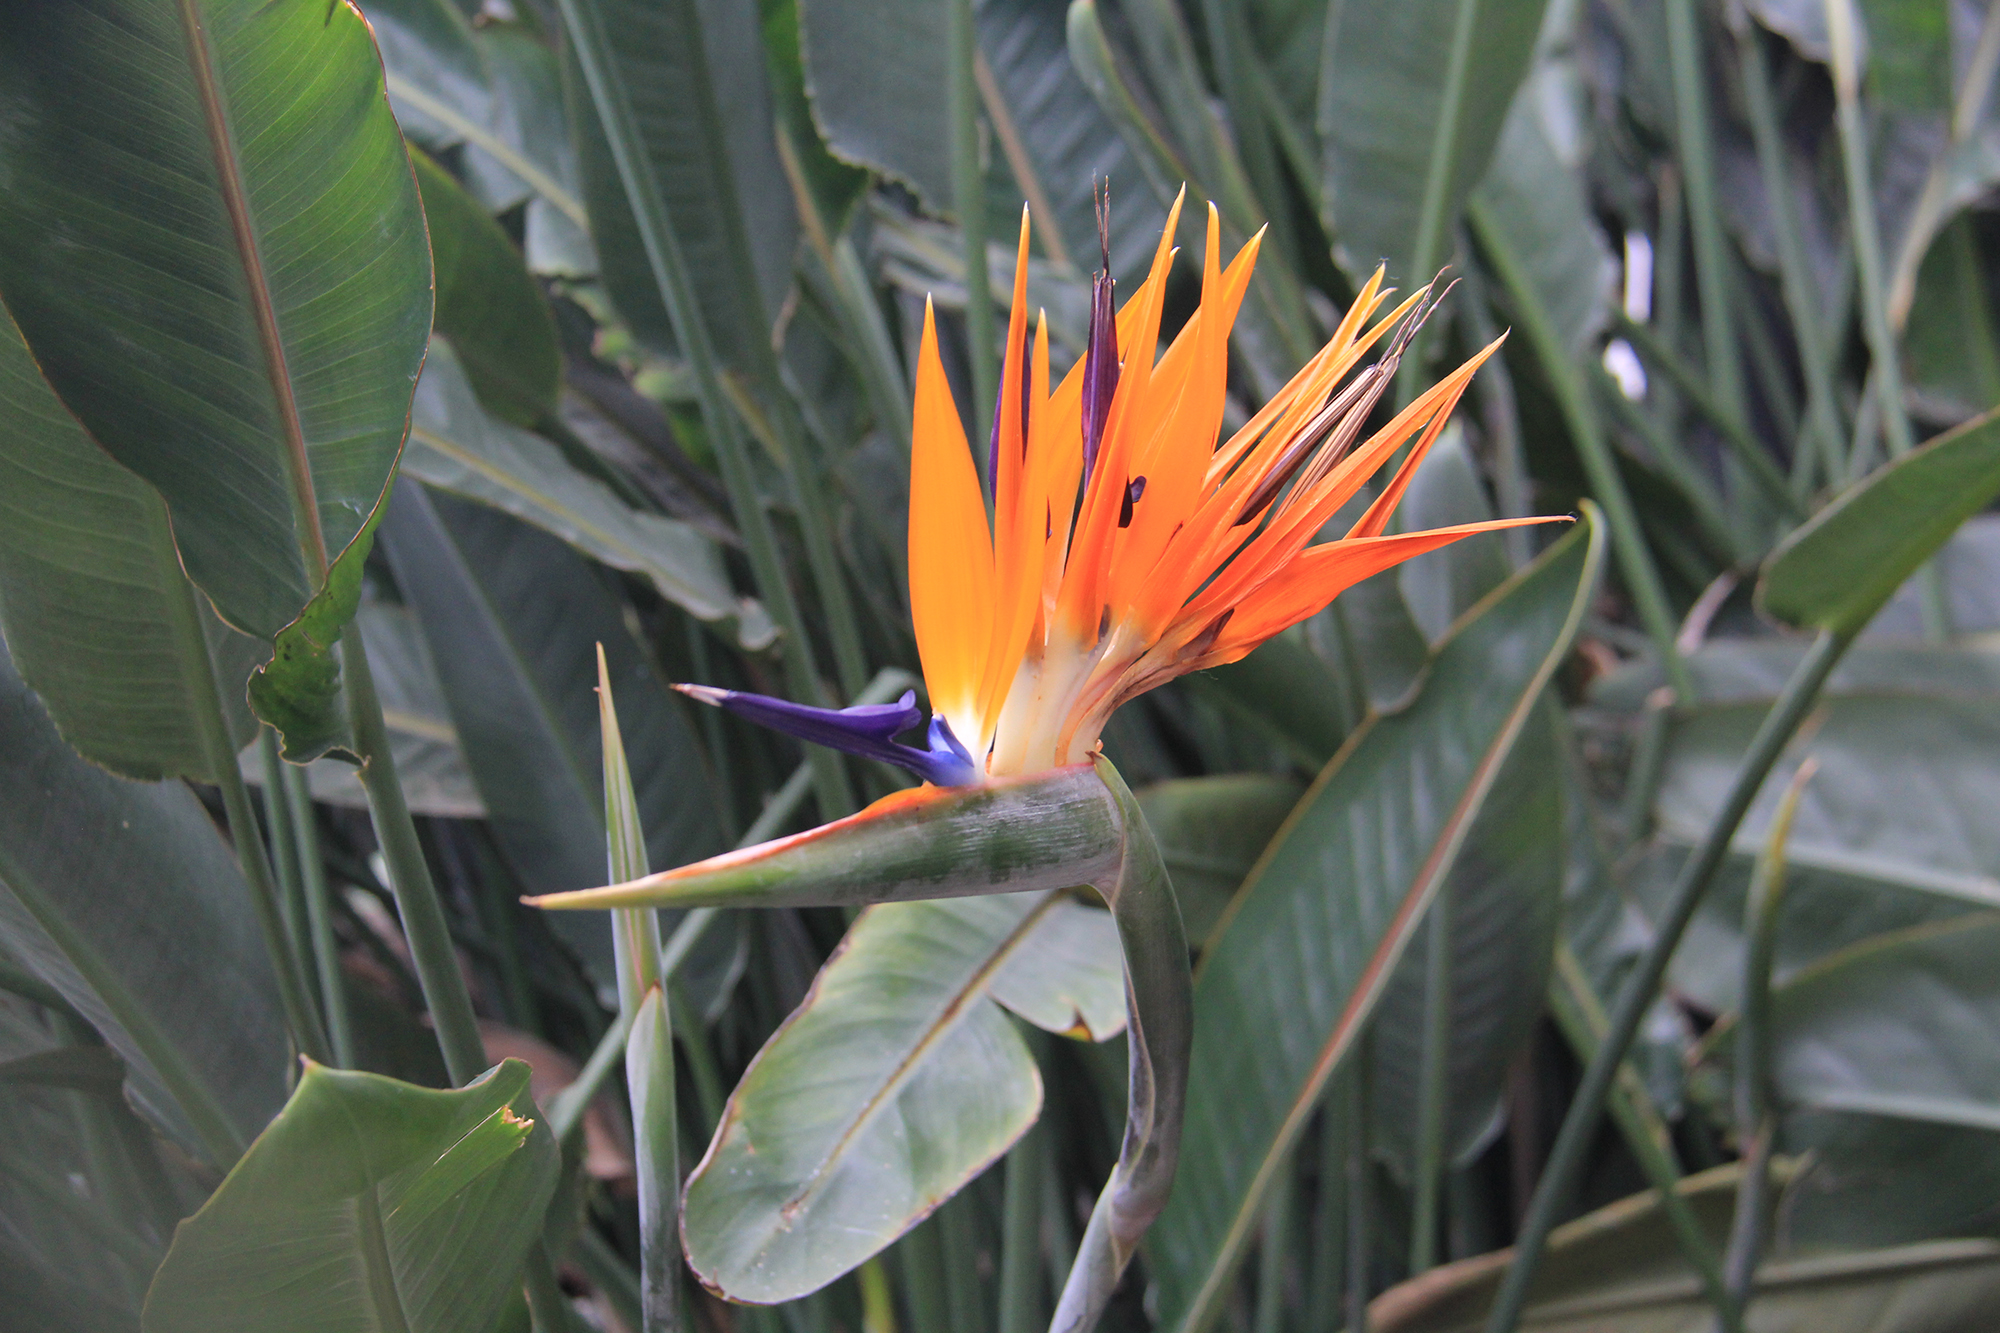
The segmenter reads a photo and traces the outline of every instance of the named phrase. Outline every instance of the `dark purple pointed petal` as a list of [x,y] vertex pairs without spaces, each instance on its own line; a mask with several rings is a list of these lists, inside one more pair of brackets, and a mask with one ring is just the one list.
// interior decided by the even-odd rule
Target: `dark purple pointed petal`
[[921,724],[923,713],[915,704],[914,691],[907,691],[897,703],[832,709],[802,705],[769,696],[698,685],[675,685],[681,693],[797,739],[899,766],[936,785],[964,785],[978,780],[977,768],[964,748],[952,738],[948,747],[940,749],[936,733],[942,720],[933,720],[928,751],[897,743],[892,738]]
[[1119,367],[1112,279],[1107,272],[1096,275],[1093,281],[1092,311],[1086,351],[1082,396],[1083,470],[1086,484],[1093,474],[1095,462],[1119,378]]

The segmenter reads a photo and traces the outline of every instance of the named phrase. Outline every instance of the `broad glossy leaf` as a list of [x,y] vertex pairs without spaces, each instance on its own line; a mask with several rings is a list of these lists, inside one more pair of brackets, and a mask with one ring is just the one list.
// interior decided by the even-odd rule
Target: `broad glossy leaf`
[[[1560,907],[1565,849],[1562,773],[1554,718],[1546,706],[1529,723],[1502,767],[1496,787],[1481,808],[1442,892],[1452,895],[1448,1032],[1443,1150],[1446,1162],[1459,1163],[1482,1148],[1501,1127],[1500,1101],[1508,1067],[1542,1015]],[[1374,1143],[1406,1177],[1413,1168],[1427,1010],[1426,976],[1432,932],[1419,930],[1382,993],[1371,1028]]]
[[[708,788],[707,773],[682,709],[652,674],[623,622],[618,603],[586,561],[556,540],[495,511],[412,485],[397,492],[383,540],[402,590],[418,614],[458,737],[502,849],[526,889],[544,893],[602,883],[605,865],[601,752],[595,696],[595,644],[602,644],[611,668],[634,786],[653,864],[679,865],[724,846]],[[599,986],[613,985],[609,933],[602,917],[574,917],[554,923],[586,959]]]
[[1913,411],[1933,423],[1952,426],[2000,404],[2000,347],[1996,342],[1992,313],[1979,297],[1983,276],[1972,217],[1964,214],[1943,230],[1922,261],[1903,341],[1910,364],[1909,392],[1914,399]]
[[195,796],[181,783],[142,784],[117,779],[79,758],[60,739],[41,706],[0,653],[0,943],[89,1019],[127,1064],[133,1100],[184,1145],[225,1167],[283,1101],[288,1050],[275,987],[234,858]]
[[1930,1239],[1993,1235],[2000,1230],[2000,1132],[1904,1118],[1799,1108],[1785,1115],[1779,1148],[1789,1154],[1810,1154],[1800,1174],[1789,1183],[1781,1209],[1779,1244],[1808,1250],[1901,1244]]
[[1069,57],[1062,6],[1035,0],[988,0],[977,7],[978,41],[1006,114],[1051,215],[1033,219],[1045,253],[1051,231],[1058,237],[1072,269],[1086,274],[1096,267],[1097,233],[1090,193],[1094,180],[1109,179],[1116,190],[1110,222],[1112,272],[1128,276],[1148,262],[1165,220],[1164,207],[1150,191],[1137,187],[1144,177],[1131,152],[1079,76]]
[[1602,531],[1594,519],[1496,592],[1436,650],[1423,685],[1407,708],[1366,721],[1312,787],[1233,905],[1197,979],[1195,1040],[1183,1171],[1152,1239],[1164,1327],[1197,1329],[1215,1314],[1234,1267],[1262,1217],[1263,1194],[1379,996],[1432,898],[1445,883],[1499,770],[1571,640],[1594,591],[1602,557]]
[[1295,761],[1315,769],[1331,757],[1348,734],[1342,704],[1356,693],[1355,682],[1306,645],[1306,631],[1293,631],[1274,637],[1237,662],[1203,672],[1192,678],[1193,687],[1220,705],[1224,711],[1282,747]]
[[1136,794],[1173,882],[1190,943],[1202,950],[1241,883],[1295,806],[1304,788],[1297,780],[1273,775],[1243,774],[1166,781],[1149,786]]
[[171,776],[213,777],[189,673],[212,672],[219,678],[217,692],[238,744],[248,740],[254,727],[243,699],[243,685],[260,654],[258,642],[227,630],[188,586],[174,553],[165,506],[147,484],[105,455],[50,390],[10,321],[0,320],[0,405],[9,425],[0,438],[0,625],[17,668],[49,709],[64,737],[80,753],[123,777],[149,781]]
[[[2000,1243],[1973,1240],[1940,1242],[1885,1250],[1779,1257],[1759,1268],[1751,1326],[1763,1333],[1812,1333],[1832,1329],[1866,1329],[1870,1333],[1974,1333],[2000,1294]],[[1713,1328],[1714,1312],[1698,1281],[1680,1260],[1671,1232],[1652,1195],[1641,1195],[1615,1203],[1555,1230],[1534,1281],[1520,1328],[1538,1333],[1696,1333]],[[1380,1295],[1370,1306],[1370,1327],[1382,1333],[1473,1333],[1482,1328],[1510,1250],[1444,1266]],[[1739,1173],[1733,1165],[1688,1178],[1680,1187],[1697,1219],[1719,1245],[1725,1240]]]
[[183,1223],[147,1297],[145,1333],[262,1333],[280,1327],[307,1333],[486,1333],[518,1279],[529,1244],[538,1236],[560,1165],[554,1138],[529,1117],[527,1065],[508,1060],[462,1089],[436,1092],[375,1075],[308,1065],[289,1103],[199,1212]]
[[[1983,913],[1883,935],[1840,951],[1774,989],[1772,1019],[1773,1076],[1786,1103],[2000,1131],[2000,1062],[1993,1058],[1989,1034],[2000,1017],[2000,971],[1992,965],[2000,939],[2000,914]],[[1719,1050],[1732,1046],[1734,1027],[1725,1027],[1712,1038]]]
[[[718,355],[726,367],[750,375],[771,359],[771,331],[788,289],[799,223],[778,153],[756,6],[700,0],[588,0],[610,34],[638,128],[685,258]],[[639,335],[671,344],[671,328],[619,177],[585,96],[578,116],[586,194],[608,294]]]
[[[487,813],[468,767],[418,620],[407,607],[364,599],[354,621],[364,637],[398,775],[407,804],[414,813],[460,819],[484,819]],[[313,800],[352,809],[365,809],[368,801],[355,765],[329,756],[304,766]],[[241,752],[238,763],[245,781],[260,786],[264,778],[263,764],[255,746]]]
[[954,213],[947,126],[948,8],[920,0],[799,0],[801,42],[809,103],[824,140],[837,158],[869,168],[912,188],[934,214]]
[[1476,188],[1480,203],[1521,259],[1558,336],[1579,356],[1607,319],[1616,268],[1595,218],[1580,156],[1590,142],[1588,93],[1572,59],[1551,53],[1537,60],[1507,108],[1490,164]]
[[450,175],[421,152],[412,158],[424,202],[435,272],[434,330],[450,338],[461,368],[482,402],[501,416],[519,425],[532,425],[554,414],[561,380],[561,361],[553,318],[542,293],[504,232]]
[[1106,1041],[1124,1030],[1127,1019],[1123,968],[1117,927],[1110,913],[1067,896],[1048,906],[1021,945],[1011,950],[993,973],[989,986],[992,997],[1018,1016],[1048,1031],[1091,1041]]
[[1337,29],[1327,38],[1331,61],[1323,70],[1320,131],[1325,159],[1323,193],[1338,257],[1351,276],[1364,276],[1380,258],[1389,262],[1389,280],[1408,290],[1432,277],[1409,270],[1434,161],[1443,166],[1441,256],[1450,253],[1451,225],[1466,194],[1485,173],[1517,89],[1528,70],[1544,7],[1541,3],[1477,3],[1470,56],[1457,89],[1449,87],[1450,49],[1461,6],[1453,0],[1425,0],[1417,4],[1340,6]]
[[0,41],[0,84],[19,129],[0,150],[12,186],[0,203],[0,292],[53,388],[94,438],[164,495],[185,568],[232,625],[278,644],[275,659],[253,686],[253,705],[281,725],[294,756],[317,754],[344,736],[332,646],[358,601],[360,566],[400,449],[430,320],[430,267],[419,198],[367,26],[351,5],[320,0],[207,0],[171,6],[144,0],[83,0],[21,12]]
[[921,1219],[1007,1149],[1040,1112],[1041,1082],[1031,1055],[988,991],[994,975],[1065,899],[1058,893],[883,904],[867,909],[801,1006],[769,1041],[732,1095],[712,1146],[687,1183],[683,1225],[690,1263],[705,1285],[733,1299],[769,1303],[803,1296],[862,1262]]
[[505,511],[560,538],[600,562],[644,576],[665,598],[704,621],[738,617],[753,640],[764,637],[768,622],[759,610],[732,591],[716,543],[687,523],[633,509],[597,480],[578,471],[552,442],[493,417],[477,400],[454,345],[435,342],[415,399],[405,471],[427,483]]
[[1988,413],[1886,466],[1846,492],[1792,534],[1766,560],[1757,594],[1760,607],[1785,622],[1852,635],[1860,631],[1911,574],[1942,547],[1964,520],[1985,507],[2000,491],[2000,414]]
[[[1430,642],[1442,638],[1456,618],[1505,581],[1511,571],[1500,533],[1486,533],[1453,543],[1442,550],[1427,553],[1396,567],[1396,582],[1415,621]],[[1459,422],[1449,423],[1415,474],[1397,515],[1401,531],[1411,531],[1488,521],[1496,517]]]
[[589,275],[596,269],[557,56],[545,42],[514,24],[484,23],[475,30],[449,0],[367,0],[364,6],[380,42],[390,98],[406,135],[431,150],[458,149],[469,190],[493,213],[526,203],[526,252],[534,271]]

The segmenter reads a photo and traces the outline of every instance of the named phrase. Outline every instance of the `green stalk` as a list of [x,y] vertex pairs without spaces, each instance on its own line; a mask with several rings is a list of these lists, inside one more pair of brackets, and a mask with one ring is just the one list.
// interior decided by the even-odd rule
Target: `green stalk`
[[1341,1326],[1343,1280],[1346,1266],[1347,1177],[1345,1155],[1348,1131],[1347,1126],[1349,1069],[1344,1068],[1336,1073],[1322,1107],[1318,1160],[1318,1174],[1311,1269],[1306,1289],[1308,1320],[1307,1333],[1335,1333]]
[[1285,1325],[1285,1293],[1288,1263],[1291,1254],[1294,1224],[1296,1171],[1287,1169],[1280,1172],[1270,1188],[1265,1204],[1265,1213],[1256,1280],[1257,1291],[1253,1333],[1283,1333]]
[[[788,688],[795,699],[826,705],[830,698],[814,671],[800,611],[783,564],[769,514],[765,510],[739,420],[724,388],[719,364],[653,164],[642,143],[621,71],[593,0],[559,0],[572,45],[631,206],[640,237],[679,344],[693,374],[702,418],[713,443],[733,512],[742,533],[757,590],[786,639],[783,660]],[[852,792],[837,754],[815,748],[810,756],[823,815],[835,817],[853,809]]]
[[1346,1099],[1344,1156],[1346,1217],[1346,1246],[1344,1296],[1347,1333],[1367,1333],[1371,1259],[1373,1245],[1369,1139],[1369,1070],[1372,1060],[1372,1041],[1363,1033],[1345,1090]]
[[296,843],[289,806],[283,797],[282,764],[273,730],[260,727],[258,749],[264,780],[261,793],[270,850],[278,884],[280,914],[293,965],[309,995],[317,980],[305,919],[305,910]]
[[251,902],[278,987],[281,1005],[298,1051],[322,1063],[327,1057],[327,1044],[309,1002],[284,925],[261,834],[237,763],[191,583],[181,578],[173,610],[186,683],[208,768],[222,795],[234,852],[251,895]]
[[963,1191],[940,1206],[936,1214],[942,1250],[941,1269],[952,1333],[986,1333],[985,1303],[981,1298],[974,1194]]
[[[1673,1150],[1670,1130],[1645,1090],[1644,1083],[1629,1061],[1622,1061],[1606,1097],[1606,1110],[1655,1193],[1684,1259],[1696,1273],[1726,1333],[1743,1333],[1734,1302],[1728,1296],[1723,1265],[1689,1204],[1677,1187],[1683,1172]],[[1567,942],[1559,940],[1550,993],[1550,1012],[1575,1055],[1586,1064],[1596,1056],[1608,1023],[1591,983]]]
[[354,621],[343,632],[342,664],[350,724],[363,763],[359,774],[413,964],[452,1084],[463,1087],[487,1067],[488,1062],[445,918],[396,770],[359,623]]
[[1676,628],[1661,579],[1591,400],[1567,348],[1563,346],[1523,264],[1476,194],[1467,202],[1467,214],[1474,236],[1510,296],[1519,325],[1547,374],[1595,495],[1604,509],[1621,571],[1642,622],[1653,642],[1670,682],[1685,699],[1694,697],[1693,681],[1675,643]]
[[696,1102],[703,1118],[695,1138],[705,1143],[720,1122],[728,1093],[713,1046],[699,1012],[688,998],[685,985],[676,974],[668,978],[666,988],[671,1007],[674,1029],[688,1063],[696,1094]]
[[338,956],[338,943],[331,923],[330,892],[319,847],[317,822],[304,770],[287,764],[281,774],[299,859],[309,935],[321,991],[321,1011],[325,1018],[334,1065],[346,1069],[355,1068],[352,1023]]
[[1806,420],[1824,460],[1833,460],[1844,453],[1834,399],[1831,368],[1821,353],[1824,339],[1814,300],[1812,274],[1803,248],[1778,117],[1756,29],[1732,6],[1731,22],[1738,51],[1740,76],[1777,246],[1782,290],[1807,390]]
[[997,1333],[1033,1333],[1043,1325],[1044,1311],[1041,1231],[1044,1186],[1048,1168],[1050,1131],[1044,1118],[1031,1127],[1008,1154],[1005,1171]]
[[970,435],[977,466],[984,471],[986,452],[981,443],[992,416],[998,377],[995,318],[987,262],[987,236],[984,179],[979,160],[978,112],[979,98],[975,73],[976,35],[973,0],[945,0],[948,11],[948,90],[951,181],[964,250],[968,356],[973,387]]
[[1785,848],[1803,791],[1817,764],[1809,757],[1797,770],[1775,814],[1753,873],[1745,909],[1746,949],[1736,1063],[1735,1106],[1739,1142],[1744,1164],[1724,1266],[1728,1298],[1739,1323],[1746,1316],[1762,1245],[1770,1160],[1777,1131],[1770,1035],[1775,934],[1785,891]]
[[[1404,277],[1411,289],[1430,280],[1436,270],[1455,219],[1446,216],[1461,155],[1460,126],[1466,84],[1472,64],[1472,48],[1482,0],[1459,0],[1428,164],[1408,273]],[[1424,330],[1418,331],[1397,375],[1397,402],[1404,407],[1415,397],[1423,366]]]
[[1766,449],[1749,433],[1740,415],[1731,413],[1725,402],[1710,392],[1699,376],[1653,331],[1620,313],[1614,315],[1615,331],[1631,343],[1651,368],[1666,375],[1691,404],[1716,427],[1731,451],[1780,511],[1798,519],[1804,516],[1803,507],[1791,491],[1789,481]]
[[1412,1186],[1413,1200],[1408,1268],[1413,1277],[1435,1267],[1444,1148],[1452,1011],[1453,894],[1448,886],[1432,901],[1426,935],[1423,1045],[1419,1072],[1418,1107]]
[[[1863,333],[1869,348],[1876,406],[1885,445],[1892,460],[1907,454],[1916,443],[1908,416],[1897,342],[1888,318],[1885,294],[1886,283],[1878,222],[1874,206],[1867,131],[1859,101],[1859,70],[1850,0],[1825,0],[1839,132],[1863,319]],[[1942,643],[1950,634],[1949,610],[1937,566],[1928,563],[1920,579],[1925,639]],[[1858,472],[1850,472],[1849,483],[1859,479]],[[1863,453],[1858,447],[1854,455],[1857,465]]]
[[970,1333],[954,1326],[945,1288],[945,1259],[940,1234],[943,1219],[934,1215],[911,1231],[896,1246],[911,1333]]
[[1670,693],[1656,691],[1646,702],[1626,781],[1626,787],[1620,807],[1620,830],[1627,846],[1635,845],[1650,833],[1652,804],[1663,775],[1668,726],[1676,700]]
[[1716,399],[1732,420],[1743,419],[1744,398],[1741,367],[1733,334],[1729,293],[1731,278],[1729,258],[1720,215],[1714,168],[1706,82],[1694,0],[1666,0],[1667,44],[1675,107],[1677,148],[1684,173],[1694,250],[1706,366]]
[[1730,841],[1776,760],[1816,701],[1825,682],[1852,638],[1821,630],[1758,729],[1724,801],[1695,853],[1685,863],[1657,919],[1655,937],[1621,986],[1602,1043],[1585,1068],[1520,1229],[1514,1255],[1486,1324],[1487,1333],[1515,1333],[1537,1263],[1560,1211],[1565,1205],[1595,1129],[1596,1119],[1618,1069],[1660,985],[1673,952],[1727,852]]
[[1706,540],[1725,551],[1735,553],[1739,544],[1729,527],[1729,516],[1711,481],[1688,455],[1678,440],[1663,433],[1656,420],[1628,398],[1599,362],[1591,362],[1588,374],[1601,402],[1645,443],[1655,465],[1664,473],[1693,510]]

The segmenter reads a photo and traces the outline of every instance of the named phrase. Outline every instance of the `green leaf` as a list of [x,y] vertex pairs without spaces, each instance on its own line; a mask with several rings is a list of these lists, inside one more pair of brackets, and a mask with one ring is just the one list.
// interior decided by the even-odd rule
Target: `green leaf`
[[388,1328],[415,1333],[485,1333],[516,1284],[529,1244],[539,1235],[560,1162],[552,1136],[509,1106],[526,1102],[529,1068],[510,1059],[459,1091],[432,1091],[375,1075],[308,1065],[288,1105],[198,1213],[183,1223],[147,1297],[145,1333],[224,1333],[285,1327],[307,1333],[371,1333]]
[[[774,119],[755,5],[709,5],[693,0],[593,0],[601,23],[616,36],[615,53],[644,147],[696,287],[699,307],[724,366],[759,382],[757,369],[771,362],[771,331],[788,290],[798,228],[796,208],[776,150]],[[586,96],[578,116],[586,194],[607,292],[637,334],[671,348],[671,326],[621,182]]]
[[224,1168],[282,1104],[288,1051],[274,983],[236,861],[195,796],[181,783],[140,784],[113,777],[76,756],[58,736],[45,711],[0,653],[0,845],[0,943],[86,1017],[127,1064],[132,1100],[181,1143]]
[[1275,636],[1235,663],[1205,671],[1192,678],[1193,687],[1218,702],[1226,712],[1249,725],[1305,766],[1316,768],[1326,763],[1348,734],[1341,701],[1351,693],[1350,682],[1305,644],[1303,631]]
[[1136,793],[1138,801],[1159,845],[1162,859],[1172,878],[1188,938],[1197,949],[1206,949],[1212,932],[1241,883],[1296,804],[1304,788],[1294,779],[1269,775],[1247,774],[1171,780],[1155,784]]
[[932,214],[954,214],[948,136],[938,128],[947,123],[947,7],[922,0],[799,0],[799,28],[808,99],[821,135],[836,158],[870,169],[910,187]]
[[1851,1248],[2000,1233],[2000,1133],[1950,1124],[1800,1108],[1786,1114],[1781,1133],[1781,1150],[1807,1156],[1804,1170],[1788,1185],[1783,1204],[1786,1241],[1802,1249]]
[[558,59],[546,43],[513,24],[484,22],[475,30],[448,0],[370,0],[366,10],[379,38],[390,98],[406,135],[434,152],[457,148],[468,189],[494,214],[525,203],[526,253],[531,270],[587,276],[597,268],[583,203],[577,154],[569,126]]
[[1124,1032],[1127,1019],[1123,970],[1117,926],[1111,914],[1072,898],[1059,898],[1041,914],[1028,937],[999,964],[988,985],[993,998],[1018,1016],[1047,1031],[1098,1043]]
[[1607,320],[1616,269],[1597,222],[1579,154],[1589,142],[1588,93],[1573,60],[1553,54],[1536,61],[1507,107],[1488,167],[1475,189],[1483,207],[1520,257],[1556,334],[1573,354],[1580,355]]
[[[680,705],[661,687],[624,624],[620,604],[584,559],[556,540],[491,509],[410,485],[398,490],[384,543],[400,587],[418,614],[456,732],[503,852],[526,889],[540,893],[602,883],[606,848],[594,646],[602,643],[612,671],[631,771],[653,864],[678,865],[724,846],[699,752]],[[557,924],[602,988],[615,986],[609,937],[603,918],[571,918]]]
[[65,740],[87,758],[124,777],[145,781],[180,775],[213,779],[191,681],[194,672],[210,673],[213,653],[223,706],[238,745],[250,740],[254,727],[243,699],[243,684],[261,653],[258,641],[230,632],[190,590],[174,553],[165,507],[151,487],[105,455],[49,389],[10,320],[0,324],[0,403],[10,427],[0,438],[0,623],[18,670],[48,708]]
[[601,482],[578,471],[550,441],[497,419],[480,406],[453,344],[434,343],[416,394],[404,470],[427,483],[505,511],[561,539],[601,563],[644,576],[664,598],[702,620],[736,619],[746,647],[765,647],[771,636],[768,619],[754,603],[734,595],[716,543],[687,523],[630,508]]
[[1993,312],[1983,290],[1984,272],[1973,217],[1963,214],[1946,226],[1930,246],[1918,270],[1915,292],[1903,343],[1910,363],[1909,391],[1914,412],[1929,420],[1952,426],[2000,404],[2000,338],[1996,338]]
[[[460,819],[484,819],[487,813],[468,767],[419,623],[408,607],[364,599],[354,622],[365,638],[370,665],[383,709],[392,755],[407,804],[414,813]],[[367,808],[367,798],[354,764],[325,757],[304,766],[310,792],[314,801],[358,810]],[[265,771],[254,747],[238,756],[244,781],[261,786]]]
[[[1774,988],[1772,1018],[1773,1078],[1787,1104],[2000,1131],[2000,1083],[1986,1036],[2000,1015],[2000,979],[1991,963],[2000,940],[2000,914],[1989,912],[1889,933],[1839,951]],[[1719,1054],[1733,1046],[1734,1025],[1717,1029],[1710,1041]]]
[[435,272],[434,330],[451,339],[465,375],[482,401],[501,417],[524,427],[554,415],[561,377],[561,361],[553,316],[521,256],[498,225],[450,175],[421,152],[412,157],[424,204]]
[[[1499,533],[1487,533],[1457,541],[1445,548],[1419,556],[1396,567],[1396,581],[1413,618],[1430,642],[1441,638],[1457,618],[1506,580],[1511,571],[1502,539]],[[1400,530],[1411,531],[1488,521],[1496,517],[1459,422],[1449,423],[1420,466],[1398,511]]]
[[354,9],[317,0],[204,0],[172,7],[142,0],[88,0],[23,14],[0,45],[0,83],[21,127],[0,152],[12,185],[0,207],[0,291],[55,391],[99,443],[163,494],[185,568],[231,625],[276,643],[274,659],[253,684],[252,706],[283,729],[294,758],[342,743],[333,644],[357,602],[359,569],[400,449],[430,320],[430,269],[418,196],[367,26]]
[[1938,551],[1965,520],[2000,495],[2000,411],[1983,415],[1879,470],[1843,494],[1787,538],[1766,561],[1756,597],[1762,610],[1788,623],[1852,635],[1859,632],[1905,580]]
[[[1867,1329],[1869,1333],[1937,1333],[1980,1328],[2000,1292],[2000,1244],[1988,1241],[1950,1241],[1885,1250],[1778,1257],[1760,1266],[1754,1287],[1754,1328],[1782,1333],[1827,1329]],[[1652,1195],[1641,1195],[1616,1202],[1555,1230],[1540,1265],[1520,1327],[1538,1333],[1570,1333],[1609,1328],[1691,1333],[1713,1328],[1714,1312],[1696,1277],[1681,1263],[1667,1223]],[[1512,1252],[1505,1250],[1456,1264],[1390,1289],[1370,1305],[1370,1327],[1380,1333],[1474,1333],[1485,1326],[1488,1308]],[[1725,1239],[1740,1172],[1731,1165],[1688,1178],[1680,1188],[1700,1222],[1719,1244]]]
[[[1484,1147],[1501,1127],[1501,1097],[1508,1068],[1542,1015],[1561,903],[1564,858],[1561,765],[1553,718],[1547,708],[1531,720],[1503,764],[1494,790],[1483,805],[1441,891],[1452,895],[1448,1033],[1443,1150],[1447,1163],[1461,1163]],[[1374,1143],[1408,1180],[1415,1160],[1426,1021],[1425,976],[1433,934],[1421,930],[1391,975],[1370,1028]]]
[[1145,178],[1139,164],[1070,61],[1062,7],[1037,0],[988,0],[977,7],[976,22],[981,53],[991,70],[1004,113],[1018,139],[1036,190],[1025,180],[1018,182],[1036,211],[1034,225],[1043,251],[1051,254],[1049,235],[1058,237],[1070,270],[1082,275],[1096,267],[1097,233],[1091,190],[1096,180],[1111,180],[1117,187],[1110,223],[1112,270],[1129,276],[1148,263],[1165,221],[1165,208],[1151,191],[1132,187]]
[[1021,953],[1064,897],[1047,893],[877,905],[863,913],[805,1001],[765,1046],[729,1100],[713,1144],[687,1184],[683,1220],[689,1260],[704,1285],[731,1299],[770,1304],[810,1293],[880,1251],[1002,1154],[1034,1120],[1041,1106],[1041,1080],[1024,1042],[988,993],[996,972]]
[[1595,588],[1602,560],[1602,528],[1594,518],[1483,602],[1435,651],[1422,687],[1406,708],[1366,720],[1316,782],[1235,901],[1197,979],[1195,1048],[1187,1118],[1186,1164],[1153,1241],[1163,1326],[1195,1330],[1211,1319],[1262,1213],[1263,1195],[1379,996],[1433,895],[1442,887],[1508,754],[1549,678],[1567,651]]
[[[1340,6],[1321,77],[1320,131],[1325,159],[1324,196],[1338,259],[1351,276],[1364,277],[1380,258],[1388,261],[1390,281],[1406,288],[1427,282],[1432,274],[1411,272],[1413,253],[1428,212],[1438,262],[1450,255],[1453,224],[1467,192],[1485,175],[1516,92],[1528,70],[1544,8],[1542,3],[1500,3],[1495,0],[1424,0],[1409,4]],[[1469,8],[1468,58],[1453,62],[1452,45],[1462,8]]]

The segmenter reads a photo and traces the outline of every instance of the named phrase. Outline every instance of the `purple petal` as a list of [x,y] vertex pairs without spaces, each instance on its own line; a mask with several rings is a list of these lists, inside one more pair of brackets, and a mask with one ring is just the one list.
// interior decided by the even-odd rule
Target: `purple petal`
[[[699,685],[678,684],[673,688],[698,701],[722,708],[772,730],[847,753],[895,764],[938,786],[965,785],[979,780],[977,767],[940,718],[932,720],[927,750],[896,743],[892,737],[921,725],[923,713],[914,703],[914,691],[907,691],[897,703],[832,709],[809,706],[758,694]],[[947,744],[940,746],[939,727]]]
[[1093,474],[1095,461],[1119,378],[1119,369],[1115,314],[1113,303],[1113,281],[1107,273],[1100,273],[1093,278],[1092,312],[1086,352],[1082,397],[1084,475],[1087,482]]

